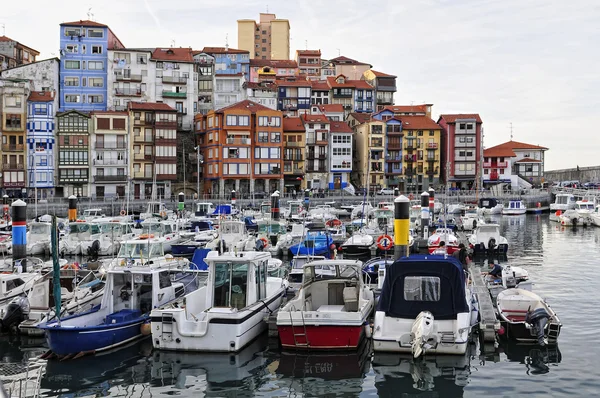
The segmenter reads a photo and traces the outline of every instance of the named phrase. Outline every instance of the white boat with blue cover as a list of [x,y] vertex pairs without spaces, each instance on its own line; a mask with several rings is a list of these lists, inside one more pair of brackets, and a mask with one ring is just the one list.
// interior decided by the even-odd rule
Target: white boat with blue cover
[[47,356],[63,358],[91,354],[116,347],[149,334],[142,326],[149,323],[150,311],[175,299],[183,290],[182,283],[172,283],[171,274],[181,268],[178,261],[169,261],[165,258],[161,239],[148,238],[123,242],[117,260],[108,270],[105,289],[101,304],[90,311],[39,325],[46,333],[47,342],[50,350]]
[[448,256],[426,255],[415,255],[399,259],[390,266],[386,267],[386,274],[374,320],[373,338],[375,351],[388,352],[402,352],[411,353],[416,357],[426,354],[465,354],[472,327],[477,323],[478,305],[462,266],[456,258]]

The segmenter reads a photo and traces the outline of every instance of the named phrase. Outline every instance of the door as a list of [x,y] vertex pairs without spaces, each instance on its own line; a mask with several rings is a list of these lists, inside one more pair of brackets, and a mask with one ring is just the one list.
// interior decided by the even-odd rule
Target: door
[[140,184],[134,184],[134,198],[136,199],[140,199]]
[[103,186],[96,186],[96,195],[98,198],[102,198],[104,197],[105,187]]

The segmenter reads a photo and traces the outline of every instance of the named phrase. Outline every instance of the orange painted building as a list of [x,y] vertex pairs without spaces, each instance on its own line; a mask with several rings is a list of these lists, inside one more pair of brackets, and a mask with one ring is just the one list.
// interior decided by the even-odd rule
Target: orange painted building
[[224,108],[211,111],[205,115],[198,114],[195,118],[195,127],[203,161],[202,176],[204,183],[204,193],[216,195],[229,195],[232,189],[239,193],[238,197],[244,197],[253,193],[267,195],[277,190],[283,191],[283,152],[284,144],[282,112],[273,110],[251,101],[245,100]]

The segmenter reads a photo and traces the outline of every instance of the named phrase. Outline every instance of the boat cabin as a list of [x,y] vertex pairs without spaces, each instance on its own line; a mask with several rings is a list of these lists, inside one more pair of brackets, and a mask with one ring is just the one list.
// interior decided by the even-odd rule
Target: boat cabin
[[32,235],[40,235],[38,236],[49,238],[51,233],[51,223],[41,222],[31,222],[29,225],[29,234]]
[[582,200],[580,201],[576,201],[575,209],[579,212],[586,213],[590,213],[594,212],[594,207],[595,209],[594,203],[586,200]]
[[557,193],[554,202],[551,206],[551,210],[564,210],[571,209],[575,208],[576,200],[574,195],[565,193]]
[[289,201],[287,205],[286,212],[287,217],[292,217],[292,216],[300,214],[303,210],[304,209],[303,205],[301,201]]
[[92,208],[90,209],[85,209],[82,216],[84,220],[90,221],[97,218],[102,217],[106,216],[105,215],[104,211],[100,208]]
[[207,202],[199,202],[195,204],[195,216],[198,217],[202,217],[211,215],[214,211],[214,207],[213,203]]
[[164,256],[163,240],[152,237],[152,236],[145,238],[144,235],[140,235],[140,239],[136,239],[122,242],[120,248],[117,258],[121,260],[117,263],[122,266],[137,264],[137,263],[141,264],[148,261],[150,259]]
[[75,221],[77,222],[72,222],[68,224],[68,237],[77,237],[83,240],[88,239],[93,235],[100,233],[100,229],[98,224],[94,224],[83,221]]
[[262,216],[270,216],[271,212],[271,206],[270,202],[266,201],[263,201],[260,205],[260,213],[264,215]]
[[505,208],[508,210],[526,210],[526,207],[522,200],[510,200],[507,207]]
[[496,207],[498,204],[498,203],[497,199],[493,198],[480,198],[479,201],[479,208],[491,209]]
[[8,295],[11,296],[10,292],[27,283],[23,279],[19,274],[3,274],[0,283],[0,297],[4,297]]
[[[61,301],[69,300],[74,296],[76,289],[87,288],[89,287],[91,292],[96,292],[104,287],[104,282],[97,279],[93,272],[89,270],[73,269],[61,269],[59,274],[61,290]],[[47,272],[41,279],[36,281],[28,295],[28,301],[32,310],[48,310],[54,308],[55,302],[53,283],[54,279],[54,272]]]

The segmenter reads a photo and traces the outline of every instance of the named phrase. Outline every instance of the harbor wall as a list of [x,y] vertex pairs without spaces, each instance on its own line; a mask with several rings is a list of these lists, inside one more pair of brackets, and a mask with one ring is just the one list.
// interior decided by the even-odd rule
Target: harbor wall
[[544,171],[544,175],[545,181],[552,183],[552,182],[573,181],[580,181],[581,183],[590,182],[600,182],[600,166],[593,166],[589,167],[578,167],[566,169],[553,170],[549,171]]

